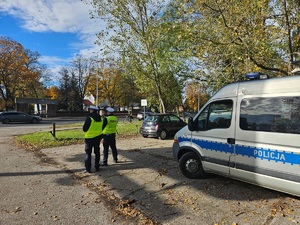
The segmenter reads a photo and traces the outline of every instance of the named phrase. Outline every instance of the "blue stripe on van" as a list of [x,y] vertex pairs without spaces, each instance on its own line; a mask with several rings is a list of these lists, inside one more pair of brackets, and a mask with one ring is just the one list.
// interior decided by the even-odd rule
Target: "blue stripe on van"
[[203,149],[209,150],[213,150],[221,152],[230,153],[234,154],[234,145],[228,144],[227,143],[215,142],[200,140],[194,140],[192,141]]
[[281,151],[273,149],[255,148],[257,147],[246,146],[236,145],[236,154],[239,155],[257,158],[264,160],[279,162],[285,163],[289,163],[292,165],[300,165],[300,154],[296,154],[293,152]]
[[[236,154],[239,155],[250,157],[257,158],[264,160],[273,161],[277,162],[288,163],[292,165],[300,165],[300,154],[296,154],[293,152],[282,151],[274,149],[267,149],[259,148],[248,146],[236,145]],[[206,140],[193,139],[192,142],[196,144],[202,148],[203,149],[211,151],[216,151],[233,154],[234,152],[234,145],[233,145],[226,143],[216,142],[204,141]],[[179,142],[186,141],[192,141],[188,138],[179,137],[178,140]]]

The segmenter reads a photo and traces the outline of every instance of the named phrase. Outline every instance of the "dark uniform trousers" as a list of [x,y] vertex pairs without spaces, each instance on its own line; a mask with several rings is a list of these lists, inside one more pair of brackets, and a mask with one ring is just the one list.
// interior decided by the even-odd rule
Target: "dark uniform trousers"
[[108,153],[109,147],[112,149],[112,153],[114,161],[117,162],[118,158],[117,157],[116,138],[116,134],[115,133],[113,134],[104,134],[103,137],[103,149],[104,147],[103,154],[103,163],[106,164],[107,164],[108,157]]
[[100,162],[100,142],[101,138],[100,136],[98,137],[87,139],[85,139],[85,154],[86,152],[85,161],[85,167],[87,171],[90,171],[91,169],[91,158],[92,150],[94,147],[95,161],[95,166],[96,170],[99,170]]

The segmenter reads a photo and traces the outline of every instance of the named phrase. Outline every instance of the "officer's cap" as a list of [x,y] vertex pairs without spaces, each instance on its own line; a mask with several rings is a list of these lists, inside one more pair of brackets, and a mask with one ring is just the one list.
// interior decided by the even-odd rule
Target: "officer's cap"
[[107,107],[106,110],[108,112],[114,112],[115,111],[114,108],[110,107]]
[[92,105],[88,107],[90,108],[88,109],[96,110],[96,111],[100,109],[96,106]]

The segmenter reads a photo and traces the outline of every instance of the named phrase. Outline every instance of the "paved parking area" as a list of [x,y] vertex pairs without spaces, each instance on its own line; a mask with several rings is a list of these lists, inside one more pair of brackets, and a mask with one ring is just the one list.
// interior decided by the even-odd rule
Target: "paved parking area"
[[213,176],[209,179],[199,180],[191,180],[182,176],[178,168],[178,164],[173,160],[171,147],[174,140],[161,140],[153,138],[144,138],[137,135],[134,139],[117,140],[120,163],[116,164],[112,162],[112,157],[110,156],[109,166],[101,168],[99,174],[84,175],[77,171],[83,167],[83,145],[70,146],[53,149],[45,149],[41,152],[75,173],[77,177],[82,177],[99,190],[124,202],[129,202],[151,219],[161,224],[284,224],[295,224],[300,223],[300,199],[253,185],[218,176]]
[[[87,224],[179,224],[206,224],[265,224],[300,224],[300,198],[295,197],[216,175],[204,180],[191,180],[182,176],[172,154],[172,140],[161,140],[153,138],[144,138],[138,135],[129,139],[117,139],[117,146],[119,150],[119,163],[113,163],[110,155],[108,167],[101,167],[99,173],[83,174],[84,162],[84,145],[75,145],[56,148],[42,149],[37,155],[16,147],[11,142],[11,135],[16,135],[29,130],[38,132],[46,127],[25,125],[23,132],[20,128],[16,129],[12,126],[0,127],[0,193],[2,197],[0,204],[0,224],[77,224],[81,222]],[[52,128],[48,124],[47,129]]]

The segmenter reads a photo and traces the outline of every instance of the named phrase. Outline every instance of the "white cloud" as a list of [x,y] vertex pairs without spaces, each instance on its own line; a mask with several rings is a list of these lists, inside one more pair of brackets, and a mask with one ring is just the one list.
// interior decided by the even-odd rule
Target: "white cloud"
[[12,15],[21,19],[24,21],[23,26],[26,30],[37,32],[49,31],[60,32],[77,32],[82,25],[82,21],[89,21],[89,17],[88,12],[91,7],[83,3],[79,0],[67,1],[69,0],[35,0],[31,1],[17,0],[3,0],[1,4],[1,11],[5,11]]
[[91,47],[94,43],[96,39],[95,34],[105,27],[105,22],[97,20],[91,19],[89,13],[93,8],[79,0],[33,0],[29,1],[21,0],[2,0],[0,6],[0,10],[17,18],[22,21],[22,28],[29,31],[36,32],[68,32],[76,34],[81,41],[87,46]]
[[47,69],[48,69],[51,75],[52,81],[53,83],[50,85],[58,85],[60,76],[59,73],[60,72],[62,67],[64,67],[68,65],[71,59],[67,59],[54,56],[41,56],[41,58],[39,60],[40,63],[47,65]]
[[[90,10],[93,10],[92,6],[84,3],[80,0],[4,0],[0,0],[0,11],[12,16],[18,19],[23,29],[32,32],[38,32],[74,33],[80,41],[68,44],[74,49],[78,49],[76,54],[82,54],[85,58],[99,52],[100,47],[95,45],[96,37],[96,33],[105,27],[105,22],[100,20],[90,19]],[[43,56],[40,58],[40,62],[46,65],[53,74],[57,74],[61,67],[69,64],[74,55],[70,55],[68,59],[64,58],[49,56]]]
[[40,56],[42,57],[38,60],[43,64],[46,64],[50,66],[48,67],[53,67],[58,65],[63,66],[67,65],[70,61],[70,59],[65,59],[53,56]]

